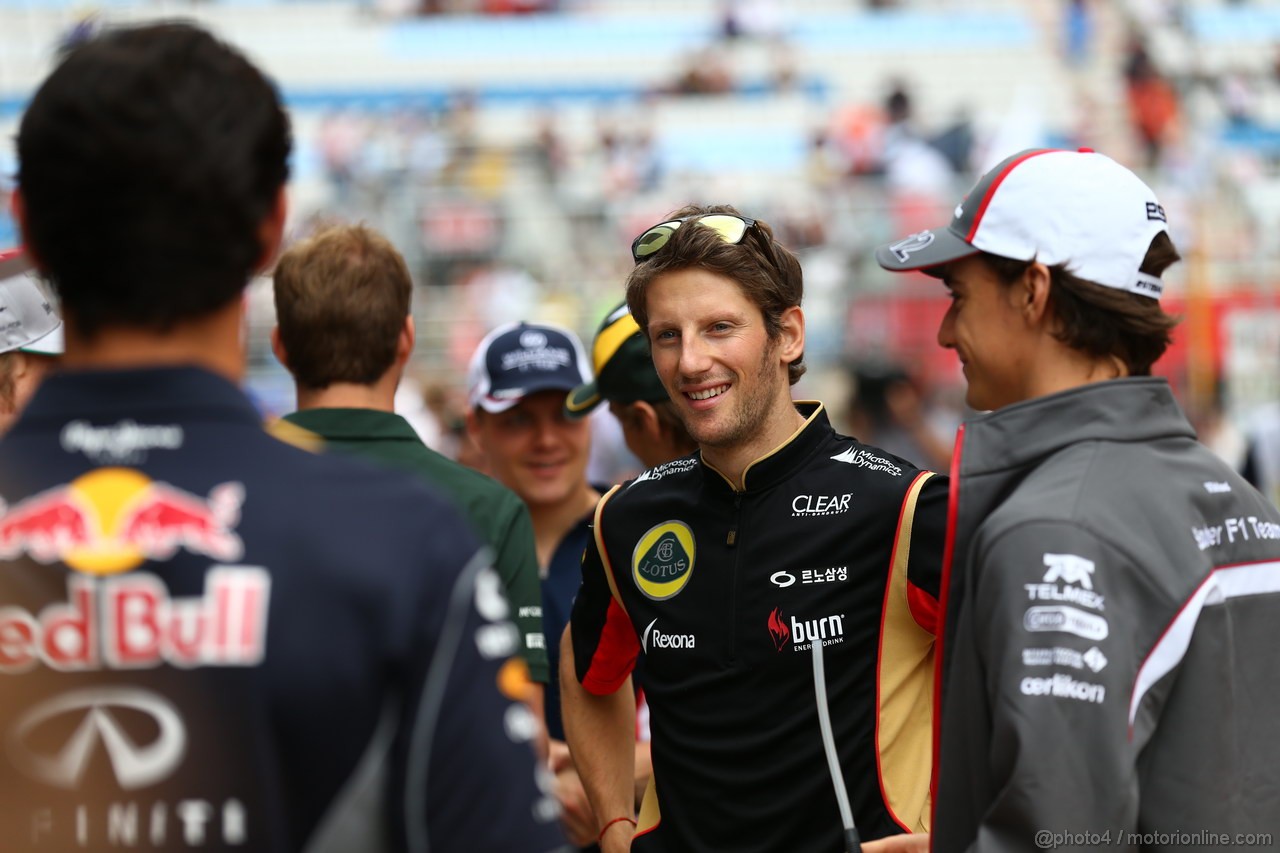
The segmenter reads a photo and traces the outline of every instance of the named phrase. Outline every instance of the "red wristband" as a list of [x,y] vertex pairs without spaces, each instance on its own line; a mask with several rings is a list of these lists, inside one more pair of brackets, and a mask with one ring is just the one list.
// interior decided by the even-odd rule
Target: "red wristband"
[[636,820],[629,817],[621,816],[613,819],[606,823],[602,829],[597,839],[597,843],[601,843],[607,830],[614,824],[625,821],[631,823],[634,828],[637,824]]

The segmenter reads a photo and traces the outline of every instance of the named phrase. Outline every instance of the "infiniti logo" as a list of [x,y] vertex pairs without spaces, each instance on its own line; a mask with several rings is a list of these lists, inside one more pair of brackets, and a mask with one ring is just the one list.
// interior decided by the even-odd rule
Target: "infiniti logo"
[[[9,735],[7,746],[15,764],[32,777],[53,786],[70,789],[77,788],[100,741],[121,789],[132,790],[159,782],[171,775],[185,754],[187,738],[185,726],[173,705],[155,693],[133,688],[92,688],[66,693],[35,706],[22,717]],[[30,735],[46,723],[67,714],[76,714],[80,721],[59,746],[47,750],[32,748]],[[131,739],[117,719],[120,709],[127,709],[148,715],[159,731],[155,739],[147,744],[138,744]]]

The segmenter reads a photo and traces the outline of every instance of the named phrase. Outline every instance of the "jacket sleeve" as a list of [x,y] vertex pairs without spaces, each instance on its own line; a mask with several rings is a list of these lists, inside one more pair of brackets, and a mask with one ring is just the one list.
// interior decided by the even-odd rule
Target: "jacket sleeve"
[[[989,785],[973,851],[1024,851],[1043,847],[1036,833],[1072,833],[1054,841],[1054,849],[1130,849],[1120,841],[1125,832],[1136,829],[1138,797],[1136,759],[1129,735],[1128,703],[1140,657],[1137,650],[1142,605],[1135,568],[1122,552],[1080,527],[1062,522],[1035,522],[1015,527],[988,543],[976,542],[968,637],[956,636],[957,652],[963,654],[966,642],[974,643],[978,666],[951,674],[984,681],[956,694],[974,696],[983,688],[985,701],[954,709],[950,695],[942,714],[958,713],[975,725],[982,725],[982,703],[988,708],[989,752],[972,758],[986,763]],[[949,760],[944,742],[942,766]]]
[[528,709],[518,700],[524,688],[521,668],[512,657],[519,647],[500,579],[490,567],[486,548],[476,555],[448,588],[429,590],[419,640],[422,651],[405,705],[396,755],[402,758],[390,796],[395,824],[403,829],[403,848],[409,851],[482,850],[498,853],[538,853],[561,849],[564,842],[557,823],[558,809],[539,774],[531,744],[537,725]]
[[943,555],[947,524],[949,477],[935,474],[924,482],[914,503],[910,543],[910,556],[908,564],[908,600],[913,618],[925,630],[936,635],[938,624],[938,604],[940,593]]
[[640,648],[634,628],[617,592],[619,570],[625,572],[629,567],[613,565],[605,545],[603,529],[609,499],[617,492],[616,488],[598,502],[592,530],[593,541],[585,549],[582,569],[583,579],[571,616],[574,661],[577,678],[586,690],[596,695],[612,694],[621,686],[634,668]]
[[520,653],[528,666],[531,680],[545,684],[550,676],[542,616],[541,589],[532,524],[528,510],[522,501],[512,494],[510,504],[510,518],[499,541],[494,544],[497,550],[495,568],[503,579],[512,608],[512,616],[520,635]]

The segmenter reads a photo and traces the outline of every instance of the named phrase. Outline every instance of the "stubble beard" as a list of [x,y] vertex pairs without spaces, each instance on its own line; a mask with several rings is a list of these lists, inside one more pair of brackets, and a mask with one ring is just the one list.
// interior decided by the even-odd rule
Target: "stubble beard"
[[760,433],[770,414],[770,408],[777,393],[778,384],[781,380],[776,371],[777,340],[769,339],[762,354],[758,368],[754,390],[747,396],[740,398],[727,414],[728,423],[724,425],[696,423],[685,422],[686,429],[701,448],[730,449],[746,443]]

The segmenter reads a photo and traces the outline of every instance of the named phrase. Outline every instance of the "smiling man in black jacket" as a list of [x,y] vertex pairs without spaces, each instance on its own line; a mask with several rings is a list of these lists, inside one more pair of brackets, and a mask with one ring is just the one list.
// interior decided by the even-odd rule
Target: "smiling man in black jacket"
[[[693,207],[678,211],[637,238],[626,301],[649,342],[656,371],[699,452],[648,470],[599,501],[561,672],[567,733],[601,825],[601,847],[607,851],[837,851],[843,849],[842,817],[821,735],[818,704],[830,707],[839,776],[859,829],[868,838],[927,828],[934,612],[942,542],[945,479],[833,431],[821,403],[792,401],[791,386],[803,372],[802,272],[796,257],[776,242],[769,226],[726,207]],[[633,816],[629,786],[629,673],[641,652],[651,717],[653,776],[638,816]],[[816,643],[827,658],[826,680],[815,683],[812,651]]]

